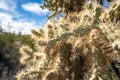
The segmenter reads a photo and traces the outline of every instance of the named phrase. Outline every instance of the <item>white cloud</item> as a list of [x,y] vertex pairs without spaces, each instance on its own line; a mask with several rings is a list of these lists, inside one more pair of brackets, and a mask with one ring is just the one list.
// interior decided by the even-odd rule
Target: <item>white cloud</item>
[[27,11],[34,13],[38,14],[36,15],[41,15],[46,14],[50,11],[46,10],[48,9],[44,9],[40,8],[40,4],[36,3],[32,3],[30,2],[26,4],[24,4],[23,3],[22,8]]
[[23,34],[29,34],[31,30],[32,29],[36,29],[40,27],[39,25],[35,24],[35,22],[33,21],[28,21],[20,19],[19,21],[15,21],[13,20],[14,16],[15,15],[11,15],[7,13],[0,13],[0,19],[3,30],[7,31],[8,32],[13,32],[17,33],[21,32]]
[[16,8],[16,0],[0,0],[0,9],[5,10],[10,12],[14,12]]
[[13,16],[9,14],[5,13],[7,14],[3,13],[0,13],[0,21],[5,20],[5,22],[10,22],[12,20]]
[[10,30],[15,31],[17,32],[15,33],[22,32],[24,34],[29,34],[31,31],[31,29],[36,29],[40,27],[33,22],[31,22],[25,21],[27,22],[22,22],[18,21],[20,22],[13,22],[12,24],[13,28]]

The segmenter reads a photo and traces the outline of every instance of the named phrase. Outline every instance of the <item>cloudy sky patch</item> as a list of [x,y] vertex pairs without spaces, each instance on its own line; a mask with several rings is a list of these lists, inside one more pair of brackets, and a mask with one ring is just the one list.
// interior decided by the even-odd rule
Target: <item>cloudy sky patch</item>
[[[49,11],[46,9],[43,10],[40,6],[41,5],[37,3],[33,3],[29,2],[30,3],[23,4],[22,7],[24,10],[34,13],[38,15],[43,15],[48,13]],[[33,6],[34,6],[34,7],[33,8]]]
[[48,14],[49,16],[49,11],[46,9],[42,10],[40,7],[41,3],[42,5],[42,0],[0,0],[0,24],[4,30],[5,31],[13,32],[18,33],[20,32],[24,34],[29,34],[31,29],[37,29],[43,26],[44,26],[45,23],[47,19]]

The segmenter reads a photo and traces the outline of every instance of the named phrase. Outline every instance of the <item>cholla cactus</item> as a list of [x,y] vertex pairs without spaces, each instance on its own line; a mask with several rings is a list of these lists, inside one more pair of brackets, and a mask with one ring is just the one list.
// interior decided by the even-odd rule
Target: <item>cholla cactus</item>
[[20,48],[20,52],[22,56],[20,59],[20,61],[22,64],[26,64],[26,60],[29,60],[30,57],[32,57],[32,51],[28,46],[24,46],[24,45]]
[[[35,45],[33,50],[29,50],[26,48],[29,51],[26,53],[22,52],[23,55],[28,54],[33,55],[30,57],[21,57],[21,60],[25,59],[24,64],[27,66],[19,72],[16,77],[20,80],[72,80],[118,80],[119,74],[117,78],[117,75],[114,73],[116,72],[114,68],[115,68],[119,69],[119,65],[116,67],[116,65],[113,66],[113,64],[119,63],[120,57],[119,52],[120,54],[120,50],[115,50],[116,46],[119,48],[117,40],[119,41],[120,39],[119,32],[120,26],[119,22],[117,25],[118,20],[117,18],[117,22],[110,22],[112,18],[111,14],[111,8],[116,14],[112,17],[116,18],[119,12],[118,6],[120,6],[119,1],[120,0],[116,0],[116,1],[111,4],[113,5],[117,5],[116,7],[110,6],[110,8],[106,10],[103,10],[101,6],[97,3],[89,3],[85,5],[84,10],[83,10],[79,13],[71,13],[66,17],[61,18],[63,19],[58,19],[57,23],[53,22],[49,22],[44,28],[39,30],[40,31],[32,31],[33,33],[31,34],[33,39],[35,40]],[[96,5],[97,6],[92,6],[92,4]],[[106,20],[111,19],[108,21]],[[117,73],[119,73],[118,70]],[[21,49],[23,52],[22,48]]]

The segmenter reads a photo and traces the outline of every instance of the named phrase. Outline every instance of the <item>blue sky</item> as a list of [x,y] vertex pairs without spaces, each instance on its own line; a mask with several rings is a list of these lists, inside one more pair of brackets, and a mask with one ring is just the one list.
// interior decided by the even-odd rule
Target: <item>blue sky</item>
[[48,14],[49,16],[49,11],[46,9],[42,10],[40,7],[41,3],[42,5],[42,0],[0,0],[0,22],[1,24],[3,29],[7,31],[13,31],[11,32],[15,31],[16,33],[21,32],[24,34],[26,34],[30,33],[30,30],[33,29],[37,29],[41,27],[45,24]]

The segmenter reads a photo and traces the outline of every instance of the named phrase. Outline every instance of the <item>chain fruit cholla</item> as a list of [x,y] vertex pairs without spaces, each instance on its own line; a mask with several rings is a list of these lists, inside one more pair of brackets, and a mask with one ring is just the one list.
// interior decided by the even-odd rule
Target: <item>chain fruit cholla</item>
[[[30,49],[24,46],[20,49],[25,52],[21,52],[21,54],[24,55],[21,59],[21,63],[26,65],[26,67],[19,72],[16,76],[18,80],[71,80],[119,80],[120,76],[120,61],[119,63],[120,57],[120,49],[118,45],[120,45],[118,42],[120,42],[120,37],[118,33],[120,33],[120,22],[119,24],[120,16],[120,2],[119,0],[115,0],[109,7],[108,9],[102,9],[104,8],[100,5],[96,3],[90,2],[83,6],[83,10],[79,12],[74,12],[70,13],[66,16],[59,19],[54,22],[55,21],[48,22],[46,26],[43,28],[39,30],[33,30],[31,36],[34,40],[35,45],[33,50]],[[24,56],[26,55],[27,57]]]

